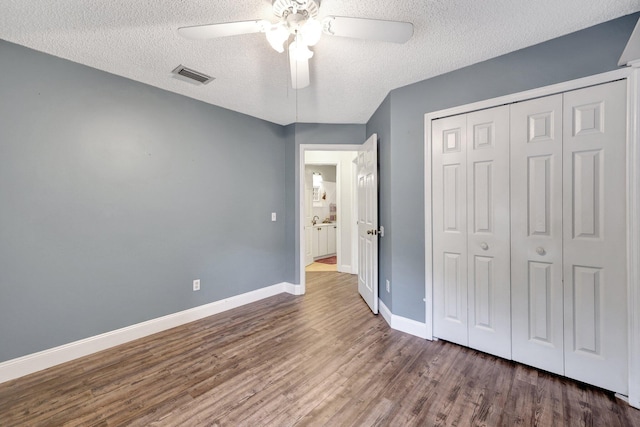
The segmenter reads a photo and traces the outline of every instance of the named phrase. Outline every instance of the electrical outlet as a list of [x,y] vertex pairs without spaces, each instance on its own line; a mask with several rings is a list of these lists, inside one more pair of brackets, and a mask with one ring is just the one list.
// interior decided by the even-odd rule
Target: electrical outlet
[[271,216],[271,220],[274,221],[276,221],[276,212],[272,212]]
[[193,280],[193,291],[199,291],[200,289],[200,279],[197,279]]
[[389,294],[390,290],[390,282],[387,278],[386,283],[386,290]]

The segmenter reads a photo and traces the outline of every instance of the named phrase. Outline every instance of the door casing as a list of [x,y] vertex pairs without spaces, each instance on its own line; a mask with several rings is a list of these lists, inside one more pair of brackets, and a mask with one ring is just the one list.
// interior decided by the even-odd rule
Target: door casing
[[[298,269],[299,273],[298,278],[298,294],[304,294],[306,290],[305,263],[305,249],[304,210],[305,176],[304,172],[306,151],[334,151],[338,152],[349,151],[357,151],[361,150],[362,146],[357,144],[300,144],[296,168],[295,170],[297,186],[296,190],[298,203],[296,207],[296,227],[298,230],[298,242],[299,248],[297,260]],[[353,237],[356,233],[352,233],[352,244],[355,244]],[[341,179],[353,179],[350,177],[341,177]]]

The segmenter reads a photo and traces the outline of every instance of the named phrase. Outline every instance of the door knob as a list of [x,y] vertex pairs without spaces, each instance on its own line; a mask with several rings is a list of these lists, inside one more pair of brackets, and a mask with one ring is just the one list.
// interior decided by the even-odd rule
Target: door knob
[[542,247],[537,247],[536,249],[536,253],[542,256],[546,254],[546,252],[544,248]]
[[489,247],[487,243],[486,242],[482,242],[480,245],[481,249],[487,251]]

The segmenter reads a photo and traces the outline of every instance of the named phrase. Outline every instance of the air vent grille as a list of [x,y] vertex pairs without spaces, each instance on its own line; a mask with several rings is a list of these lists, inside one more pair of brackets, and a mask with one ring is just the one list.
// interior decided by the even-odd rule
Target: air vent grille
[[174,75],[182,80],[190,82],[196,84],[206,84],[214,80],[214,78],[205,74],[186,67],[181,65],[177,67],[172,71]]

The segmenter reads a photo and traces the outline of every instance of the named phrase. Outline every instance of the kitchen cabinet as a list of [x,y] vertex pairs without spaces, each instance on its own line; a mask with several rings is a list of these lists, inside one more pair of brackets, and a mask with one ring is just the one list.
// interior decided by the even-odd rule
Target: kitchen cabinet
[[328,227],[324,226],[316,227],[317,233],[316,232],[317,240],[317,256],[327,255],[328,251]]
[[311,227],[312,231],[312,252],[313,258],[317,258],[336,253],[336,234],[337,226],[334,224],[317,224]]
[[327,252],[328,254],[332,254],[336,253],[336,238],[337,226],[333,224],[328,225],[330,226],[325,227],[327,230],[327,235],[328,245]]

